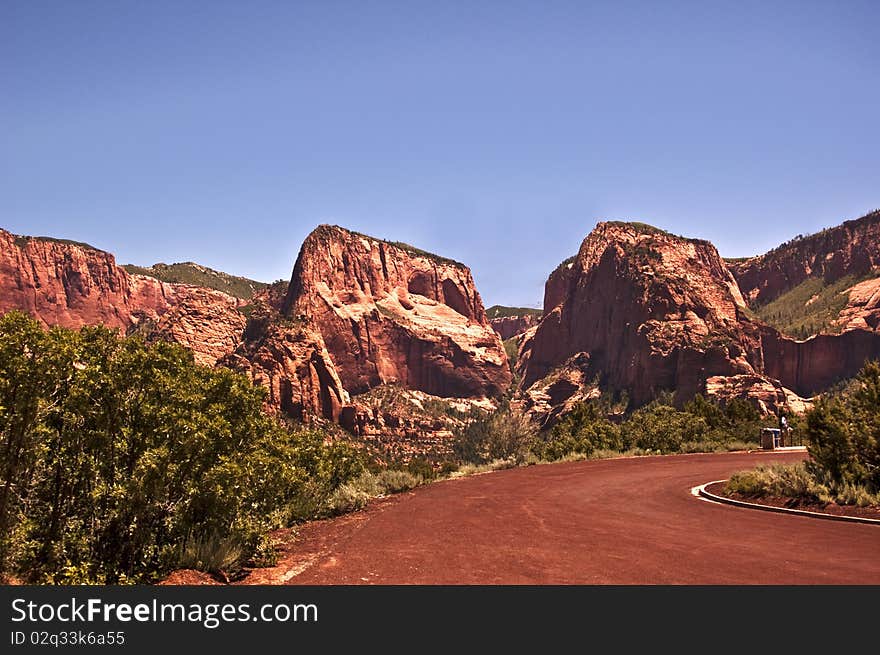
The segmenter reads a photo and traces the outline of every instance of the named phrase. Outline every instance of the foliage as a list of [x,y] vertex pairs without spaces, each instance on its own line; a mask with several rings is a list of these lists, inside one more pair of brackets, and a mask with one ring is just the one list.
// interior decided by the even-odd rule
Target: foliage
[[31,240],[35,241],[68,245],[95,251],[104,252],[88,243],[67,239],[43,236],[16,236],[14,242],[17,247],[22,248],[26,247]]
[[382,239],[337,226],[328,226],[322,225],[315,229],[317,230],[337,229],[373,241],[380,242],[404,251],[413,256],[425,258],[440,264],[444,264],[462,268],[466,268],[464,264],[455,260],[441,256],[431,252],[423,250],[405,242],[393,241]]
[[269,286],[268,284],[214,270],[191,262],[169,264],[159,263],[149,267],[141,267],[129,264],[122,267],[129,273],[150,276],[165,282],[190,284],[204,287],[220,291],[240,299],[251,299],[255,293]]
[[733,476],[727,486],[729,490],[752,496],[779,496],[809,502],[849,504],[863,506],[880,506],[880,362],[868,362],[854,380],[842,387],[838,392],[818,400],[802,422],[810,458],[806,463],[785,467],[760,468]]
[[73,331],[57,328],[45,331],[31,318],[13,311],[0,320],[0,574],[16,574],[37,583],[149,581],[185,561],[203,560],[210,566],[253,553],[266,531],[311,514],[339,486],[360,473],[363,467],[353,450],[344,444],[325,444],[321,432],[287,430],[261,412],[264,391],[239,374],[194,365],[191,353],[177,345],[160,342],[149,346],[136,337],[120,339],[114,331],[98,327]]
[[809,463],[800,462],[796,464],[768,466],[760,466],[755,469],[734,473],[725,485],[725,490],[753,498],[772,497],[789,499],[792,504],[823,504],[833,503],[863,507],[880,507],[880,493],[872,492],[865,486],[848,482],[840,483],[816,475],[810,468]]
[[709,433],[709,426],[704,418],[662,403],[654,402],[636,411],[622,427],[622,438],[625,448],[635,447],[662,453],[678,452],[683,443],[700,441]]
[[477,464],[483,464],[498,459],[512,459],[518,462],[523,462],[528,455],[537,438],[537,429],[526,415],[505,401],[501,403],[497,411],[489,413],[475,408],[461,426],[456,430],[453,445],[453,452],[461,461]]
[[877,275],[875,273],[865,276],[848,275],[829,283],[822,277],[810,277],[777,297],[767,304],[757,307],[755,311],[759,318],[790,336],[800,339],[831,330],[840,313],[849,301],[849,289],[856,284]]
[[880,362],[869,362],[858,375],[851,391],[841,395],[819,400],[806,417],[806,440],[811,459],[809,470],[818,478],[826,479],[835,484],[849,483],[863,486],[873,493],[880,491]]
[[590,400],[578,404],[551,429],[544,440],[536,446],[535,451],[540,458],[548,460],[556,460],[573,453],[580,453],[588,456],[600,449],[622,450],[623,446],[620,427],[608,420],[609,408],[596,400]]
[[518,359],[520,335],[518,335],[502,341],[511,371],[515,373],[515,369]]
[[541,316],[544,310],[540,309],[523,307],[512,307],[497,305],[493,305],[486,310],[486,314],[489,319],[526,316],[526,315]]
[[409,490],[425,483],[426,479],[407,470],[395,469],[384,469],[375,473],[367,471],[337,487],[327,501],[322,509],[321,514],[331,516],[358,510],[364,507],[371,498],[398,493]]
[[607,224],[622,227],[628,227],[645,234],[671,236],[670,233],[662,229],[643,222],[631,221],[608,221]]

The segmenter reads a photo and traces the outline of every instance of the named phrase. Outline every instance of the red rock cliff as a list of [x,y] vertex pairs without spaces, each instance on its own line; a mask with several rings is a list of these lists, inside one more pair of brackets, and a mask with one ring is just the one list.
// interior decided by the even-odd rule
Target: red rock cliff
[[756,375],[763,369],[759,327],[744,315],[745,304],[737,286],[714,247],[708,242],[676,237],[646,226],[623,223],[600,223],[584,241],[576,257],[557,268],[546,285],[544,318],[524,343],[518,367],[524,389],[573,361],[587,378],[596,378],[603,387],[627,391],[636,406],[653,399],[662,390],[675,390],[683,399],[705,390],[705,380],[712,376]]
[[515,336],[521,335],[534,326],[539,322],[540,316],[533,314],[525,314],[523,315],[498,317],[490,319],[490,325],[499,335],[503,341]]
[[333,226],[321,226],[311,233],[302,246],[282,311],[289,320],[305,316],[321,336],[344,388],[353,395],[382,384],[398,383],[405,387],[444,397],[490,397],[502,394],[511,381],[503,345],[489,324],[468,267],[400,244],[391,244]]
[[862,275],[880,266],[880,209],[859,218],[810,236],[794,240],[767,253],[747,260],[728,264],[744,296],[750,304],[766,304],[811,277],[822,277],[830,283],[849,274]]
[[113,255],[84,244],[54,239],[21,237],[0,229],[0,314],[15,309],[27,312],[45,325],[77,328],[87,325],[103,325],[126,332],[138,328],[148,338],[160,338],[177,342],[191,349],[199,363],[213,365],[219,358],[232,351],[238,343],[245,319],[236,309],[241,302],[221,292],[190,285],[164,283],[150,277],[129,274],[116,264]]

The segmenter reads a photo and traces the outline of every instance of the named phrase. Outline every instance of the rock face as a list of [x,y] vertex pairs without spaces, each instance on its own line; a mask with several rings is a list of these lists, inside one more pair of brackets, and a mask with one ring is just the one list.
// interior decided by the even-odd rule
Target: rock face
[[25,310],[47,326],[79,327],[98,324],[182,344],[193,352],[197,362],[207,365],[219,364],[242,370],[268,389],[267,408],[281,415],[304,421],[317,417],[350,423],[355,434],[380,440],[389,434],[405,442],[420,437],[436,451],[450,439],[448,412],[435,416],[399,416],[351,398],[381,386],[395,386],[421,395],[413,406],[441,406],[441,398],[465,399],[478,404],[506,392],[512,379],[502,342],[490,326],[469,270],[462,265],[401,244],[387,243],[335,227],[321,225],[304,242],[290,284],[258,285],[192,264],[177,265],[173,273],[247,287],[241,298],[201,285],[161,281],[166,268],[146,270],[150,275],[130,273],[117,265],[112,255],[84,244],[45,238],[19,237],[0,230],[0,311]]
[[880,359],[880,334],[860,329],[851,330],[838,335],[823,334],[812,337],[804,341],[797,341],[783,336],[773,329],[765,326],[762,330],[762,344],[766,374],[777,379],[786,387],[803,396],[809,396],[825,390],[837,382],[855,376],[867,360]]
[[843,331],[856,330],[866,330],[880,333],[880,277],[869,279],[855,285],[849,289],[849,299],[847,304],[840,313],[837,324]]
[[489,324],[468,267],[401,245],[380,241],[333,226],[320,226],[308,236],[302,247],[282,309],[285,318],[307,317],[322,337],[344,388],[353,395],[383,384],[393,383],[440,397],[489,397],[501,395],[509,385],[511,377],[502,343]]
[[675,237],[646,225],[622,223],[600,223],[581,245],[578,255],[553,272],[545,288],[545,313],[533,336],[524,342],[518,366],[524,391],[560,368],[577,367],[587,379],[596,380],[600,386],[627,393],[635,406],[648,402],[662,390],[673,390],[683,399],[705,390],[705,379],[715,376],[756,375],[763,368],[759,326],[746,316],[744,302],[735,282],[714,247],[708,242]]
[[746,374],[733,376],[714,376],[706,379],[706,395],[724,400],[729,400],[735,398],[749,400],[763,413],[772,413],[782,406],[793,412],[799,414],[804,412],[811,407],[812,403],[799,396],[783,386],[780,382],[763,376]]
[[239,340],[246,319],[238,311],[241,301],[220,292],[191,285],[164,283],[150,277],[129,274],[116,264],[114,256],[85,244],[45,238],[18,237],[0,229],[0,314],[15,309],[27,312],[45,325],[77,328],[87,325],[103,325],[126,332],[137,329],[149,339],[163,339],[177,342],[191,349],[198,363],[211,365],[234,349]]
[[[880,279],[868,279],[849,289],[849,302],[837,322],[843,334],[823,334],[799,342],[752,318],[738,284],[710,243],[675,237],[641,224],[602,223],[585,239],[577,256],[563,263],[551,275],[545,287],[544,317],[534,330],[523,338],[517,370],[522,375],[521,394],[526,406],[550,419],[569,405],[602,389],[627,393],[635,406],[648,402],[662,390],[672,390],[682,400],[698,392],[723,398],[748,398],[767,411],[784,405],[797,412],[807,406],[802,396],[810,396],[856,374],[867,359],[880,358]],[[760,258],[732,265],[751,298],[766,301],[817,274],[831,276],[862,275],[877,263],[879,214],[875,213],[819,235],[795,241]]]
[[522,314],[524,315],[508,316],[490,319],[490,326],[498,333],[502,340],[506,340],[524,333],[536,325],[540,321],[540,316],[533,314]]
[[[831,323],[829,331],[800,341],[788,338],[769,328],[762,328],[762,345],[766,373],[801,395],[810,395],[822,391],[837,382],[855,375],[866,360],[880,358],[880,276],[860,281],[842,292],[847,298],[847,303]],[[743,261],[728,263],[746,298],[754,307],[768,303],[810,278],[820,277],[829,285],[848,275],[857,279],[869,275],[877,275],[880,270],[880,211],[874,211],[862,217],[804,238],[798,238],[763,255]]]
[[794,240],[758,257],[728,264],[744,296],[750,304],[766,304],[811,277],[822,277],[829,283],[848,275],[860,276],[880,266],[880,209],[858,219],[847,221],[838,226],[807,237]]
[[[246,319],[238,309],[243,303],[222,292],[192,285],[159,283],[166,287],[165,294],[168,304],[164,312],[147,324],[144,331],[148,339],[158,339],[175,342],[191,350],[197,363],[208,366],[212,366],[236,348],[240,342]],[[132,281],[135,285],[144,283],[132,275]]]
[[126,329],[131,325],[133,316],[137,311],[155,316],[167,306],[162,288],[133,287],[127,274],[117,266],[112,255],[85,245],[46,239],[20,237],[0,229],[0,312],[19,309],[29,313],[46,325],[56,325],[73,328],[89,324],[99,324]]
[[473,410],[493,411],[498,405],[490,399],[444,399],[417,391],[405,389],[397,385],[389,384],[380,386],[354,398],[351,403],[343,407],[339,422],[344,428],[364,441],[372,444],[376,450],[395,461],[405,461],[415,456],[426,456],[438,459],[446,457],[450,454],[454,430],[462,426]]

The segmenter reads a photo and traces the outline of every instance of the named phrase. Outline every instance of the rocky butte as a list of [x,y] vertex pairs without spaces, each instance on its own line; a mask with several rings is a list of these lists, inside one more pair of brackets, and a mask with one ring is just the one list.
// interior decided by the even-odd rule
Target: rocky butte
[[[746,280],[749,298],[775,293],[779,295],[818,270],[827,277],[874,271],[878,240],[876,214],[823,233],[820,244],[810,238],[796,242],[798,253],[790,253],[784,247],[762,257],[729,265],[736,277],[709,242],[678,237],[640,223],[601,222],[583,242],[577,255],[562,263],[550,276],[545,286],[544,317],[522,340],[518,362],[524,404],[542,421],[553,420],[575,402],[598,395],[602,389],[627,394],[634,407],[646,403],[666,389],[683,401],[696,393],[750,398],[768,411],[785,405],[796,411],[804,407],[803,399],[855,374],[867,359],[880,357],[880,336],[875,332],[878,283],[873,278],[853,287],[837,322],[845,326],[842,334],[823,334],[801,341],[787,337],[755,316],[739,288]],[[783,261],[802,263],[779,274]]]
[[243,301],[218,291],[193,285],[166,283],[145,275],[131,275],[117,265],[114,256],[83,243],[40,237],[21,237],[0,229],[0,314],[17,308],[29,313],[45,325],[77,328],[87,325],[104,325],[126,333],[138,330],[148,338],[162,338],[178,342],[193,351],[197,362],[210,365],[233,350],[238,343],[246,318],[237,310]]
[[288,416],[306,418],[313,413],[339,422],[357,435],[388,434],[413,439],[425,434],[442,432],[449,437],[445,422],[418,416],[424,408],[424,397],[409,396],[412,412],[389,412],[376,403],[377,388],[394,387],[438,398],[469,399],[478,402],[502,395],[510,385],[511,375],[502,343],[490,326],[469,269],[462,264],[402,244],[383,241],[334,226],[322,225],[312,232],[302,245],[287,292],[274,303],[265,304],[250,318],[242,346],[224,362],[247,372],[270,389],[272,405]]
[[[634,406],[645,404],[664,390],[674,391],[681,400],[706,391],[707,379],[745,377],[764,381],[760,328],[750,317],[738,287],[713,245],[705,241],[680,238],[641,223],[601,222],[583,242],[576,256],[557,267],[545,285],[544,318],[522,342],[518,367],[528,405],[541,416],[556,413],[572,401],[595,395],[599,388],[626,393]],[[761,401],[775,403],[785,400],[787,391],[771,382],[772,396]]]
[[[609,391],[639,406],[670,390],[682,401],[695,394],[748,398],[765,409],[803,409],[807,397],[855,374],[867,358],[880,358],[880,212],[809,237],[799,238],[757,258],[725,262],[710,242],[676,236],[640,223],[604,222],[585,238],[577,254],[552,271],[546,283],[543,312],[493,306],[488,316],[467,266],[404,244],[373,238],[335,226],[319,225],[302,244],[290,281],[264,285],[188,263],[123,269],[110,254],[81,243],[47,238],[22,237],[0,230],[0,312],[23,309],[48,326],[103,325],[179,343],[192,350],[198,363],[234,367],[268,389],[267,409],[293,419],[335,421],[357,436],[398,455],[448,450],[451,431],[469,408],[493,408],[494,400],[511,390],[512,376],[501,336],[516,353],[517,399],[544,425],[551,423],[577,402]],[[790,326],[817,315],[822,327],[805,340],[785,335]]]
[[[156,339],[175,341],[192,350],[198,363],[209,365],[218,363],[245,371],[269,390],[268,408],[301,421],[317,417],[341,422],[361,436],[383,435],[427,441],[435,445],[450,436],[448,421],[441,418],[444,400],[486,407],[510,387],[511,375],[503,346],[490,325],[468,267],[404,244],[382,241],[333,226],[320,226],[304,241],[289,284],[259,285],[193,264],[157,265],[148,269],[117,266],[113,255],[85,244],[49,238],[21,237],[0,230],[0,313],[19,308],[48,326],[78,327],[99,324]],[[197,284],[164,281],[157,278],[198,280],[254,295],[245,299]]]

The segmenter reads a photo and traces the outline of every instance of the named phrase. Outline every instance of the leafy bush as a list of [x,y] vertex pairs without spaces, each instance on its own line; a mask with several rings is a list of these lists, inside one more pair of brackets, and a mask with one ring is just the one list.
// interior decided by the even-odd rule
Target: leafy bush
[[826,478],[836,484],[852,484],[863,486],[872,494],[880,490],[880,362],[870,362],[862,369],[850,391],[839,396],[820,400],[806,416],[806,436],[808,451],[811,457],[810,469],[816,478]]
[[767,497],[790,498],[793,504],[822,504],[833,503],[863,507],[880,507],[880,493],[872,492],[865,486],[848,482],[838,482],[826,477],[812,469],[809,461],[790,465],[760,466],[755,469],[733,474],[725,486],[726,490],[755,498]]
[[752,496],[783,496],[811,502],[848,504],[862,506],[880,506],[880,364],[870,361],[862,370],[854,381],[842,387],[839,393],[820,399],[806,415],[804,431],[810,460],[794,466],[763,468],[736,474],[727,485],[728,489]]
[[760,466],[752,470],[734,473],[727,482],[726,489],[731,492],[739,493],[748,497],[770,496],[775,497],[795,497],[811,500],[819,500],[823,495],[827,495],[827,489],[820,486],[809,472],[804,463],[799,463],[792,465]]
[[654,402],[634,412],[627,422],[623,425],[622,434],[624,446],[664,453],[679,452],[683,443],[700,441],[709,433],[709,427],[705,419],[685,411],[680,411],[671,406]]
[[194,365],[191,352],[171,343],[146,344],[136,337],[120,339],[114,331],[102,328],[44,330],[31,318],[15,311],[0,318],[0,575],[12,573],[37,583],[150,581],[181,562],[204,559],[211,567],[237,553],[246,558],[257,549],[266,531],[311,513],[338,487],[364,469],[357,454],[345,444],[325,444],[323,433],[286,429],[261,412],[264,391],[239,374]]
[[589,400],[578,404],[553,427],[545,439],[536,446],[536,454],[543,459],[555,460],[574,453],[580,453],[588,456],[601,449],[621,450],[623,446],[620,428],[608,419],[608,408],[595,400]]
[[511,407],[509,403],[503,401],[495,412],[488,413],[477,409],[473,410],[462,426],[456,430],[453,445],[453,452],[461,461],[477,464],[483,464],[494,460],[511,458],[518,462],[524,461],[536,441],[537,429],[529,418],[519,410]]
[[425,479],[406,470],[394,469],[384,469],[374,473],[366,470],[357,477],[342,484],[334,490],[325,503],[320,514],[331,516],[342,514],[361,509],[374,497],[398,493],[411,489],[424,483]]

